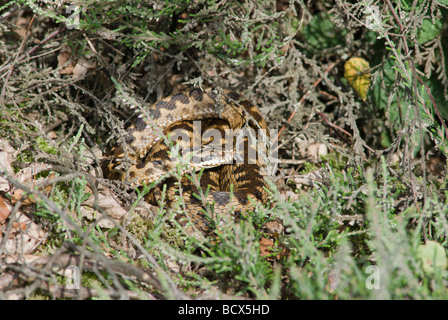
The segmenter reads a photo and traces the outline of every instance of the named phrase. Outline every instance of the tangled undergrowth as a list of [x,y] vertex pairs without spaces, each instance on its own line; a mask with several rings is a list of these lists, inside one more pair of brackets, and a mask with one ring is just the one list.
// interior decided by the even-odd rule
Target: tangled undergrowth
[[[448,98],[448,0],[316,1],[202,1],[60,1],[16,0],[0,5],[0,298],[95,298],[167,299],[192,298],[346,299],[359,298],[390,299],[447,298],[448,208],[446,182]],[[112,146],[124,136],[133,114],[129,100],[145,108],[164,96],[192,87],[230,88],[258,105],[274,134],[273,141],[278,143],[270,174],[273,208],[258,207],[254,213],[208,240],[190,237],[171,218],[172,213],[165,206],[153,207],[142,200],[150,185],[139,191],[104,178],[100,165]],[[364,68],[351,70],[358,83],[348,80],[346,62],[351,58],[361,58]]]

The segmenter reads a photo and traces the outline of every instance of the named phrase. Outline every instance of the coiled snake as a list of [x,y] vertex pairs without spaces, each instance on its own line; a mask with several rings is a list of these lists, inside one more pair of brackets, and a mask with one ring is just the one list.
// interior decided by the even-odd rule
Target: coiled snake
[[[146,200],[155,205],[163,198],[162,185],[167,184],[165,198],[168,205],[173,206],[180,189],[187,216],[181,216],[181,221],[191,220],[196,228],[205,233],[211,231],[224,215],[228,215],[233,210],[237,215],[254,209],[252,199],[265,204],[268,199],[264,177],[269,149],[269,131],[266,123],[257,107],[247,100],[240,101],[240,95],[230,91],[219,92],[214,90],[194,89],[169,96],[153,104],[147,111],[140,114],[127,130],[128,136],[125,143],[114,148],[111,162],[107,163],[106,173],[109,178],[124,181],[130,181],[137,185],[148,184],[157,181],[159,185],[146,196]],[[202,174],[190,176],[200,176],[199,183],[201,190],[197,188],[197,183],[185,176],[189,171],[197,173],[202,170]],[[206,202],[211,204],[212,217],[205,213]],[[176,177],[177,168],[182,168],[180,186]]]

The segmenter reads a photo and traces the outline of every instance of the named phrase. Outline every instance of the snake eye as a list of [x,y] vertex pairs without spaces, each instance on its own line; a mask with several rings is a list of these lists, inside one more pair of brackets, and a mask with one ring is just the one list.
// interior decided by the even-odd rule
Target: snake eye
[[150,162],[154,165],[152,166],[158,170],[167,171],[171,170],[172,166],[171,168],[169,161],[168,163],[164,161],[160,160],[154,160]]

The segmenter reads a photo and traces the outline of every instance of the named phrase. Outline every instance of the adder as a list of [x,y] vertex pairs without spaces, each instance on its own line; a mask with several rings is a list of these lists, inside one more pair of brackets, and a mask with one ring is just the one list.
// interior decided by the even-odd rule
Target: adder
[[[139,112],[137,119],[128,127],[126,141],[113,149],[112,156],[106,167],[106,173],[109,178],[124,181],[129,181],[137,186],[157,182],[157,187],[144,197],[149,203],[157,205],[163,197],[169,206],[173,206],[180,194],[185,210],[179,210],[188,214],[179,214],[179,220],[184,223],[191,221],[196,228],[205,233],[212,231],[222,218],[232,213],[232,217],[237,217],[247,211],[253,211],[255,202],[268,203],[267,184],[264,180],[269,150],[269,130],[265,120],[256,106],[233,91],[220,92],[210,89],[203,90],[195,88],[184,92],[171,95],[153,104],[149,109]],[[188,177],[188,172],[194,177],[199,177],[197,182]],[[182,178],[178,180],[179,167]],[[162,188],[166,184],[165,195]]]

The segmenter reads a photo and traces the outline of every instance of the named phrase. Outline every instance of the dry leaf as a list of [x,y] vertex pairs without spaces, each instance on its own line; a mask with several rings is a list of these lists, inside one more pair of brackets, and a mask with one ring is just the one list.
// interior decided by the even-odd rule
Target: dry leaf
[[[23,169],[17,174],[17,178],[26,185],[33,186],[37,185],[45,181],[50,180],[55,178],[55,173],[51,173],[48,177],[44,178],[35,179],[35,174],[40,172],[49,168],[47,164],[33,163],[28,167]],[[20,189],[15,189],[10,192],[11,196],[11,203],[14,204],[18,201],[23,197],[25,192]],[[33,197],[29,196],[23,199],[22,205],[29,205],[33,204],[37,202]],[[50,194],[52,187],[51,183],[43,188],[38,190],[46,195]]]
[[302,175],[298,175],[294,176],[291,180],[299,187],[299,185],[306,185],[318,189],[321,187],[324,177],[322,169],[319,169]]
[[0,198],[0,225],[8,218],[10,214],[10,210],[3,199],[1,195]]
[[263,237],[262,237],[260,241],[260,255],[262,256],[266,256],[272,253],[272,248],[274,245],[274,241],[270,239]]
[[348,81],[349,83],[354,89],[361,97],[365,102],[367,94],[370,84],[370,73],[366,72],[370,69],[369,63],[365,60],[359,57],[355,57],[348,60],[345,64],[345,71],[344,76]]
[[[14,148],[12,148],[8,141],[1,139],[0,140],[0,168],[10,175],[14,175],[14,173],[11,164],[14,160],[16,156],[17,152]],[[6,192],[9,191],[11,187],[8,180],[2,177],[0,177],[0,191]]]
[[74,67],[75,69],[76,61],[71,61],[71,50],[68,46],[63,46],[60,51],[57,60],[58,58],[58,66],[59,74],[69,74],[73,73]]
[[76,57],[72,57],[72,53],[70,48],[66,46],[61,48],[58,57],[58,66],[59,74],[72,74],[73,77],[76,78],[84,76],[87,72],[96,66],[88,60],[86,58],[82,57],[78,59]]
[[21,17],[17,18],[16,23],[17,28],[13,31],[22,38],[25,38],[28,28],[29,25],[31,20],[31,16],[24,16],[26,17]]
[[264,224],[263,227],[264,232],[270,234],[283,234],[284,232],[284,227],[282,223],[276,220],[272,221],[271,221]]
[[321,157],[326,156],[328,153],[328,148],[325,144],[319,143],[313,143],[315,144],[310,144],[308,148],[308,152],[313,160],[313,162],[319,162],[321,159]]
[[[103,189],[101,188],[98,193],[98,206],[104,209],[107,214],[113,219],[117,221],[123,220],[127,213],[111,193],[110,189]],[[92,221],[101,216],[101,214],[98,214],[93,208],[95,197],[92,195],[85,201],[81,207],[81,212],[82,216]],[[115,226],[114,222],[107,219],[101,219],[99,222],[100,227],[105,228],[111,228]]]
[[73,77],[76,78],[84,76],[88,71],[94,68],[94,64],[93,64],[84,58],[80,58],[76,64],[76,65],[73,70]]
[[273,248],[275,244],[274,240],[264,237],[263,236],[260,240],[260,255],[262,256],[266,256],[268,261],[272,262],[276,260],[278,261],[286,257],[290,254],[290,251],[285,247],[281,245],[280,244],[281,250],[279,254],[278,254],[274,257],[270,256],[273,254]]
[[45,257],[40,254],[37,255],[33,254],[25,254],[21,255],[7,255],[5,258],[5,263],[10,264],[15,263],[26,264],[30,264],[40,260],[45,259]]
[[[46,237],[45,232],[41,228],[41,227],[32,221],[24,214],[20,214],[18,218],[16,223],[13,224],[13,227],[8,239],[4,246],[4,253],[8,254],[28,254],[33,252],[40,243],[44,241]],[[0,233],[0,241],[2,241],[3,234]]]
[[320,157],[328,155],[328,147],[324,144],[320,143],[315,139],[311,137],[298,136],[294,138],[294,143],[297,148],[296,148],[299,153],[300,157],[305,159],[314,163],[322,161]]

